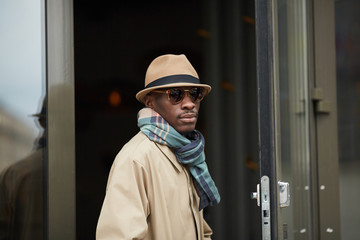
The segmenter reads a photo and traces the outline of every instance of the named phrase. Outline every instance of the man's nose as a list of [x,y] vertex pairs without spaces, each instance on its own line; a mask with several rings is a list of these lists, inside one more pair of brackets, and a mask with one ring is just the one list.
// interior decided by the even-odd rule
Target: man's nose
[[195,103],[191,100],[190,95],[191,94],[187,91],[186,90],[184,98],[182,102],[182,108],[185,109],[193,109],[195,107]]

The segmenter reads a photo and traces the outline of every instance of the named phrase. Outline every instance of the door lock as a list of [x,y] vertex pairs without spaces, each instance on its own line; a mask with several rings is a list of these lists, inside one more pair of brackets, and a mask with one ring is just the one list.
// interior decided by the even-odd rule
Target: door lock
[[261,212],[262,212],[261,216],[262,220],[262,240],[270,240],[271,238],[271,229],[270,222],[271,224],[270,213],[270,181],[268,176],[262,176],[261,179],[261,183],[257,185],[257,191],[250,194],[252,199],[257,199],[257,205],[261,207]]
[[[271,229],[270,225],[271,221],[270,214],[270,179],[266,176],[261,177],[261,183],[257,185],[257,191],[251,193],[251,199],[257,199],[257,205],[261,207],[262,229],[262,240],[271,240]],[[278,181],[279,200],[279,204],[281,208],[290,206],[290,188],[289,183]]]
[[[283,182],[279,181],[278,183],[279,189],[279,203],[281,208],[288,207],[290,206],[290,186],[288,182]],[[257,191],[251,193],[251,199],[256,199],[257,201],[257,205],[260,206],[261,197],[260,196],[260,184],[257,184]]]

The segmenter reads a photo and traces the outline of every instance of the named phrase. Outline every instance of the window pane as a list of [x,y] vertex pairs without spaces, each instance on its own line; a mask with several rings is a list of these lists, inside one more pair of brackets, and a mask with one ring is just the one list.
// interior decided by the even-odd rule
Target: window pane
[[45,193],[43,187],[45,154],[46,110],[45,90],[43,24],[44,18],[43,1],[9,0],[1,0],[0,5],[0,140],[0,239],[43,239],[44,213],[44,199]]
[[360,190],[359,186],[360,182],[360,120],[360,52],[359,44],[360,40],[360,2],[357,0],[349,0],[345,1],[335,1],[336,52],[337,68],[337,98],[338,120],[339,152],[339,171],[341,228],[341,235],[342,239],[351,240],[359,239],[360,208],[359,207]]
[[290,206],[281,210],[282,224],[287,239],[311,239],[312,228],[310,163],[309,104],[310,101],[308,93],[308,56],[307,1],[278,0],[276,5],[277,13],[277,29],[278,49],[276,63],[278,67],[278,75],[279,103],[278,114],[280,142],[278,145],[278,164],[280,170],[279,175],[279,181],[289,182],[291,190],[291,202]]

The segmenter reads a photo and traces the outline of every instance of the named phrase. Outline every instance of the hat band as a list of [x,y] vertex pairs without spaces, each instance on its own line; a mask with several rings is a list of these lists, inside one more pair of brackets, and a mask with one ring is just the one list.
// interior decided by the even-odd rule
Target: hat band
[[197,78],[190,75],[182,74],[178,74],[180,75],[173,75],[160,78],[148,84],[145,88],[145,89],[147,88],[165,85],[167,84],[178,83],[185,83],[200,84],[200,80]]

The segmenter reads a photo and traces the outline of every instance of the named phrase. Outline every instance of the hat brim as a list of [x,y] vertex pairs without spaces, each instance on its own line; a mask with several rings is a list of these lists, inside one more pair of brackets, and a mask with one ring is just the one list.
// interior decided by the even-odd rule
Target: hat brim
[[211,86],[204,84],[189,83],[183,82],[185,83],[174,83],[166,84],[158,86],[150,87],[151,88],[146,88],[140,91],[136,94],[136,99],[141,102],[144,103],[146,95],[152,91],[156,89],[160,89],[178,87],[201,87],[205,89],[206,90],[205,95],[206,96],[211,90]]

